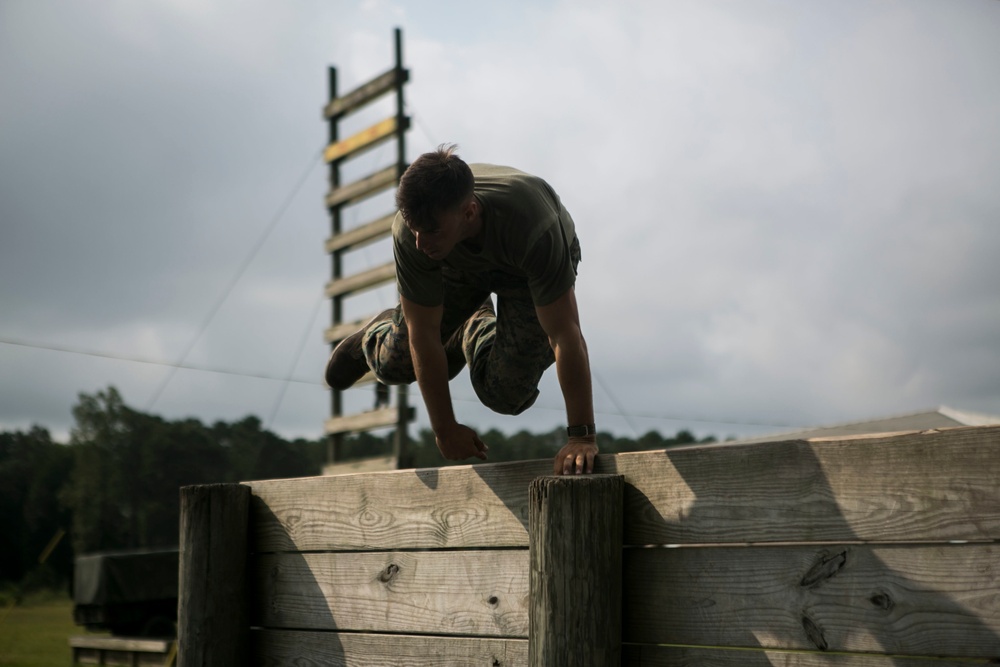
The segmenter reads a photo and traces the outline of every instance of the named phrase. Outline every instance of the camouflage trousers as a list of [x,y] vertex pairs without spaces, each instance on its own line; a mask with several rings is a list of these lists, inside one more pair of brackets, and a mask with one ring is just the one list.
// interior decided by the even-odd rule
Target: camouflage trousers
[[[444,310],[441,329],[441,339],[446,351],[449,379],[453,378],[468,364],[473,389],[484,405],[501,414],[518,415],[531,406],[539,396],[538,385],[544,372],[556,360],[547,336],[539,322],[526,280],[498,271],[476,273],[458,272],[444,268]],[[374,323],[364,334],[362,344],[367,363],[379,380],[386,384],[408,384],[415,381],[406,323],[398,304],[392,319]],[[575,240],[572,246],[574,265],[579,261],[579,245]],[[496,310],[492,307],[491,294],[497,295]]]

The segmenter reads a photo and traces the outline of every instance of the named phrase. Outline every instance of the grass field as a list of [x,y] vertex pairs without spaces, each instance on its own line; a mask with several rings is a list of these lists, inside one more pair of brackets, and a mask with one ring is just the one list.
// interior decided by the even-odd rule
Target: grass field
[[13,607],[6,605],[0,608],[0,667],[69,667],[71,663],[71,652],[68,645],[68,638],[72,635],[85,634],[85,630],[74,624],[72,617],[72,601],[67,597],[49,595],[41,597],[29,598],[21,604]]

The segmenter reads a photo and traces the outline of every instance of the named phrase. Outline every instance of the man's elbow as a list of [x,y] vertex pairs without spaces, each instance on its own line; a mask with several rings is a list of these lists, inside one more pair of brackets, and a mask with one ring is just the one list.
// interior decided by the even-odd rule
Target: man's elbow
[[424,354],[443,346],[439,335],[432,331],[428,332],[427,330],[410,328],[408,332],[411,353],[415,355]]
[[580,327],[574,323],[562,328],[556,332],[548,336],[550,345],[555,353],[562,349],[576,349],[586,353],[587,351],[587,346]]

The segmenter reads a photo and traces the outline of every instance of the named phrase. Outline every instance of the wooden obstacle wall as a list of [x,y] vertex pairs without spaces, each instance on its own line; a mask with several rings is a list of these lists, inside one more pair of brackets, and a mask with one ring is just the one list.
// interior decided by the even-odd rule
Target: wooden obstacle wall
[[[228,643],[204,641],[206,619],[215,618],[212,589],[223,584],[182,574],[226,546],[198,547],[201,542],[224,539],[191,523],[197,515],[229,516],[225,507],[186,511],[183,516],[180,664],[485,666],[579,664],[757,666],[917,667],[1000,663],[1000,544],[1000,427],[973,427],[915,433],[746,445],[711,445],[599,457],[596,478],[540,478],[551,470],[549,461],[387,472],[230,485],[186,488],[184,507],[244,495],[244,521],[223,520],[247,532],[246,544],[225,555],[246,572],[227,592],[225,608],[244,607],[249,620],[236,629],[241,638]],[[598,617],[613,630],[593,639],[592,658],[554,656],[559,632]],[[611,485],[624,481],[617,503]]]

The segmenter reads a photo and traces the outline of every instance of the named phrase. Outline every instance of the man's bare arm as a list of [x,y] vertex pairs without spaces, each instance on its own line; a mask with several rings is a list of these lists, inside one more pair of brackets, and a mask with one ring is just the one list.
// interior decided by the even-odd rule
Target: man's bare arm
[[[572,287],[552,304],[536,307],[537,318],[548,337],[555,354],[557,375],[565,401],[568,425],[594,424],[591,375],[588,350],[582,334],[574,289]],[[593,473],[594,459],[598,450],[595,435],[570,438],[555,457],[553,468],[555,474]]]
[[443,310],[442,306],[430,307],[419,305],[401,296],[403,314],[407,324],[411,356],[418,385],[424,400],[439,449],[447,460],[459,460],[475,456],[485,461],[488,448],[473,430],[457,422],[455,418],[448,383],[449,379],[446,354],[441,341],[440,329]]

